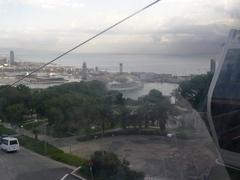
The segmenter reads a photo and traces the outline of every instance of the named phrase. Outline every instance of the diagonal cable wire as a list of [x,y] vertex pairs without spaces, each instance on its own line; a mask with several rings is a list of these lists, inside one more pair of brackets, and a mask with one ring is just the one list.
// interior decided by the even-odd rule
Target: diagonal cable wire
[[26,78],[31,76],[33,74],[37,72],[45,67],[50,64],[61,58],[66,55],[80,47],[94,39],[101,35],[117,26],[127,20],[138,14],[154,5],[160,1],[161,0],[156,0],[143,8],[135,12],[121,20],[107,28],[93,36],[79,44],[65,52],[61,54],[52,60],[41,66],[28,74],[29,75],[24,76],[13,83],[9,85],[10,87],[15,85],[17,84]]

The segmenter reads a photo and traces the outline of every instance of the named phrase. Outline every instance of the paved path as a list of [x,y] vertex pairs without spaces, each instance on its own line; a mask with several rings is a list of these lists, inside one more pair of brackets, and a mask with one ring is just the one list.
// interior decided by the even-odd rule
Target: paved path
[[0,179],[5,180],[60,180],[66,173],[70,173],[72,171],[71,167],[69,167],[63,164],[39,155],[21,147],[20,151],[16,153],[8,153],[1,151],[0,152]]
[[[67,137],[59,138],[50,136],[43,134],[39,134],[38,137],[39,140],[48,142],[49,143],[61,149],[62,148],[69,147],[71,150],[71,146],[76,144],[80,142],[77,139],[80,137],[84,137],[85,135],[80,136],[78,135]],[[16,131],[19,135],[23,135],[34,138],[34,134],[29,130],[24,129],[20,129],[18,128],[19,129],[14,129]],[[116,128],[114,129],[106,130],[105,133],[111,133],[116,132],[122,130],[121,128]],[[7,123],[3,123],[4,126],[10,129],[12,129],[14,128],[11,125]],[[98,132],[96,132],[96,134],[100,134],[102,132],[100,131]]]

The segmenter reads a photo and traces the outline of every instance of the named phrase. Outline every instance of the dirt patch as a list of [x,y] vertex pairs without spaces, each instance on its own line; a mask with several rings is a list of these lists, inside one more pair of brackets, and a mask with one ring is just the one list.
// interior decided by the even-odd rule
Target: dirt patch
[[[210,139],[202,138],[192,139],[188,140],[178,139],[170,139],[166,137],[152,136],[145,136],[135,135],[133,136],[123,136],[109,137],[101,139],[97,139],[90,141],[84,142],[80,142],[74,145],[72,145],[71,149],[72,153],[78,155],[82,157],[89,157],[94,151],[100,150],[111,151],[119,155],[120,158],[124,158],[128,160],[131,165],[130,167],[136,170],[145,172],[147,176],[152,177],[165,178],[170,179],[174,179],[178,180],[182,177],[182,180],[200,179],[203,175],[208,173],[210,169],[214,164],[216,156],[216,154],[209,148],[209,144],[213,145]],[[68,147],[66,146],[64,150],[68,151]]]

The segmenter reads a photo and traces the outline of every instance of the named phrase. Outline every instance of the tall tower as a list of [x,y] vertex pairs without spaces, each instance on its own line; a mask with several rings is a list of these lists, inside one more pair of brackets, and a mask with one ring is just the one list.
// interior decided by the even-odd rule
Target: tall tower
[[210,64],[210,71],[213,75],[214,74],[216,66],[216,61],[213,59],[211,59]]
[[83,62],[82,69],[82,74],[81,72],[82,76],[82,80],[86,80],[87,78],[87,66],[86,62]]
[[13,65],[15,60],[13,59],[15,58],[14,55],[14,51],[10,51],[10,55],[9,64],[12,65]]
[[95,68],[96,73],[97,72],[99,71],[98,66],[95,67]]
[[121,62],[119,65],[119,71],[121,75],[123,72],[123,64]]

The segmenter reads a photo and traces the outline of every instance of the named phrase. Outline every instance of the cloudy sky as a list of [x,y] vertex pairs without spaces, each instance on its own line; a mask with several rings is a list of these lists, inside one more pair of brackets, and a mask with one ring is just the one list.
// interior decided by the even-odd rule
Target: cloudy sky
[[[78,50],[77,52],[90,53],[151,53],[174,54],[213,54],[217,52],[231,28],[239,28],[240,10],[239,12],[240,0],[162,0],[158,4],[95,40]],[[51,0],[0,0],[0,49],[7,51],[11,49],[22,49],[34,51],[63,51],[73,46],[86,39],[103,29],[142,7],[153,1],[151,0]]]

